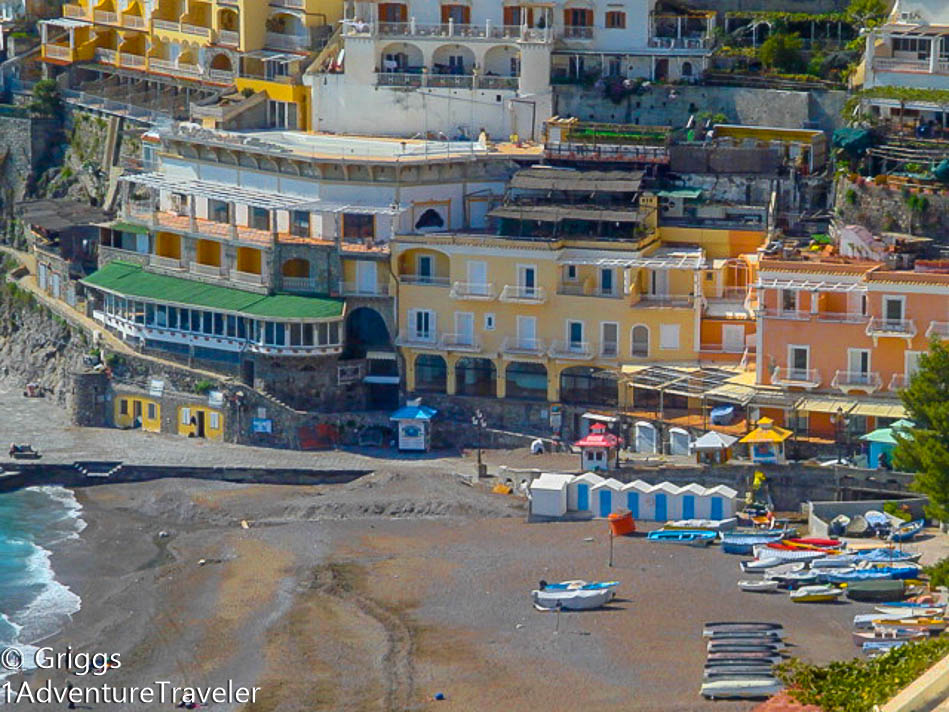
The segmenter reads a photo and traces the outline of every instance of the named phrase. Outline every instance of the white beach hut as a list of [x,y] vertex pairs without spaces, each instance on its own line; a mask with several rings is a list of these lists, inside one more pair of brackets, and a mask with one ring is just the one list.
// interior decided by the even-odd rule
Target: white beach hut
[[669,482],[661,482],[653,487],[652,495],[654,502],[654,521],[662,522],[681,518],[682,501],[681,488]]
[[709,508],[706,495],[707,489],[696,483],[691,483],[681,488],[678,496],[681,508],[679,518],[683,519],[708,518],[708,510]]
[[688,455],[690,452],[692,440],[689,432],[682,428],[674,427],[669,429],[669,434],[668,453],[671,455]]
[[574,477],[569,483],[567,489],[567,507],[568,511],[584,512],[593,512],[593,500],[591,494],[591,489],[605,480],[604,478],[593,473],[586,473]]
[[639,453],[654,454],[658,453],[657,444],[657,434],[655,426],[651,423],[647,421],[637,421],[634,426],[634,431],[635,451]]
[[738,492],[730,487],[723,485],[719,485],[706,490],[705,497],[708,501],[709,511],[707,517],[711,519],[720,520],[734,517],[739,507]]
[[546,517],[563,517],[567,511],[567,489],[570,482],[574,479],[574,475],[543,473],[538,478],[534,479],[530,486],[530,502],[531,514]]
[[623,483],[613,478],[608,478],[591,488],[592,500],[592,506],[594,515],[602,518],[606,518],[612,513],[625,508],[622,498],[622,491]]
[[643,506],[644,498],[652,489],[652,485],[638,479],[630,483],[623,485],[620,490],[620,495],[624,508],[630,511],[634,519],[646,519]]

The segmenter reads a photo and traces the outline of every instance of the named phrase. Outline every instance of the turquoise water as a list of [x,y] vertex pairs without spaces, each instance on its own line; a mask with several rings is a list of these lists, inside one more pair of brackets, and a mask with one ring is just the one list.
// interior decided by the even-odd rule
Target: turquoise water
[[[52,552],[68,540],[77,538],[86,524],[80,517],[81,509],[72,492],[64,488],[48,486],[31,488],[12,493],[0,494],[0,648],[13,643],[26,652],[36,642],[60,630],[80,607],[80,598],[67,587],[56,580],[50,561]],[[25,655],[25,664],[33,657]]]

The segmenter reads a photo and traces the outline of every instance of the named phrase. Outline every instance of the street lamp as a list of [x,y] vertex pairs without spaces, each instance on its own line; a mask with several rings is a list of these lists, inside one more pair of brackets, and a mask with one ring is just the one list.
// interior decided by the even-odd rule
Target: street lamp
[[837,448],[837,458],[838,464],[842,464],[843,458],[842,454],[844,442],[843,440],[844,430],[849,423],[849,419],[845,417],[842,406],[838,406],[836,413],[832,418],[835,425],[835,437]]
[[478,408],[471,420],[472,424],[476,427],[478,436],[477,441],[477,468],[478,476],[482,477],[486,475],[486,468],[482,463],[482,432],[486,424],[486,420],[482,411]]

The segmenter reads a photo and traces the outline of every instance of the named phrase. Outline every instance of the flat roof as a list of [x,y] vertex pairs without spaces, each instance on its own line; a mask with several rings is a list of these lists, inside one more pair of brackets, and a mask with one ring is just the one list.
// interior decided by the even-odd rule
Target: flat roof
[[639,191],[643,176],[642,171],[585,171],[545,167],[533,167],[518,171],[512,178],[509,185],[510,188],[525,190],[549,190],[566,191],[635,193]]
[[83,203],[66,199],[41,199],[19,203],[16,208],[17,215],[26,222],[52,232],[57,232],[73,227],[95,225],[108,219],[109,215],[100,208]]
[[147,272],[140,265],[114,260],[82,280],[83,284],[123,296],[163,303],[171,303],[250,315],[265,318],[296,320],[334,320],[343,317],[344,301],[339,299],[282,294],[268,296],[242,290]]

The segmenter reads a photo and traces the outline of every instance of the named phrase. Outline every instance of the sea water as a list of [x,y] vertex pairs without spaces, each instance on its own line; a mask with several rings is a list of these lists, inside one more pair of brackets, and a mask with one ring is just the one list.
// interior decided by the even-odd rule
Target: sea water
[[65,585],[57,581],[50,561],[53,550],[72,539],[77,539],[85,524],[80,515],[81,507],[70,490],[55,485],[30,488],[11,493],[0,494],[0,648],[13,644],[24,653],[24,669],[32,667],[34,644],[59,631],[80,608],[80,598]]

